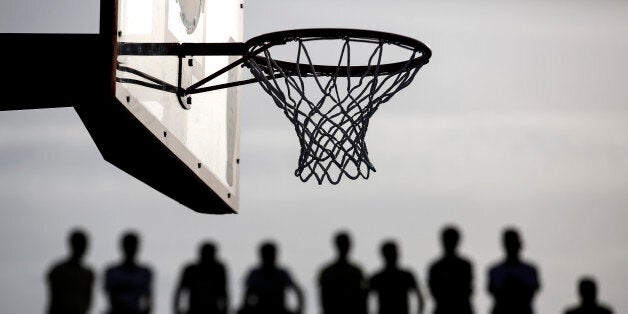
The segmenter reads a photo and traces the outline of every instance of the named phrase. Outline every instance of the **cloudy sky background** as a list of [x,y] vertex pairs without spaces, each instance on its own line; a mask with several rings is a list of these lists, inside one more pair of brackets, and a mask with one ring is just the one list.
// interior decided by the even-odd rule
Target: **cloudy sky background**
[[[476,278],[474,302],[479,313],[485,313],[491,304],[486,292],[486,268],[501,257],[499,234],[506,225],[519,226],[525,241],[524,256],[540,267],[543,289],[536,302],[537,313],[557,313],[576,301],[575,284],[579,276],[590,273],[600,282],[600,297],[620,313],[628,312],[625,290],[628,280],[628,210],[628,74],[628,1],[540,1],[356,1],[252,0],[245,4],[245,39],[271,31],[308,27],[349,27],[390,31],[419,39],[431,46],[434,56],[412,85],[380,109],[372,121],[367,139],[371,158],[378,170],[368,181],[346,181],[338,186],[304,184],[292,175],[299,150],[291,125],[258,86],[243,87],[241,167],[241,214],[236,216],[203,216],[190,211],[103,161],[73,108],[0,113],[0,313],[42,313],[47,302],[43,277],[50,263],[64,256],[66,231],[78,225],[90,231],[92,243],[87,260],[98,272],[118,258],[117,241],[121,232],[132,228],[143,235],[141,258],[156,271],[156,314],[169,313],[173,286],[182,263],[194,259],[198,243],[205,238],[219,242],[221,256],[228,265],[233,302],[240,304],[241,283],[247,269],[256,262],[256,246],[264,239],[276,239],[281,245],[280,259],[306,290],[309,313],[317,313],[315,281],[317,269],[332,257],[330,234],[343,227],[351,231],[356,241],[353,257],[370,273],[380,268],[379,243],[393,237],[401,244],[402,264],[412,270],[423,284],[428,263],[439,254],[438,232],[445,223],[455,223],[463,230],[462,252],[474,261]],[[0,3],[0,32],[98,32],[98,0],[19,1],[5,0]],[[92,313],[104,311],[103,293],[99,285]]]

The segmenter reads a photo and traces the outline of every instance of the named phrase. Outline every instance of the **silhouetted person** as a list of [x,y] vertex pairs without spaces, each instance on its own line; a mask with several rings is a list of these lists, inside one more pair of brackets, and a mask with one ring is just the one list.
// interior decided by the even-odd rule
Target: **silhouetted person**
[[540,287],[539,279],[536,268],[532,265],[521,260],[520,255],[522,244],[518,232],[513,229],[506,229],[503,235],[503,243],[505,250],[506,256],[504,261],[490,268],[489,275],[489,285],[488,289],[494,300],[493,314],[528,314],[533,313],[532,303],[535,296]]
[[[221,262],[216,259],[216,249],[213,243],[204,243],[201,247],[197,263],[188,265],[185,267],[174,297],[174,313],[179,314],[187,313],[190,314],[197,314],[201,313],[208,314],[223,314],[228,312],[227,278],[225,268]],[[182,292],[187,295],[187,310],[182,310],[180,306],[181,296]]]
[[93,271],[87,267],[83,265],[83,258],[86,252],[88,244],[87,235],[82,231],[76,230],[71,232],[68,239],[70,252],[68,258],[53,265],[47,275],[47,280],[49,296],[48,314],[82,314],[87,312],[90,306],[94,279]]
[[597,300],[597,287],[595,281],[591,278],[585,277],[580,280],[579,285],[580,304],[577,306],[570,309],[565,312],[567,314],[612,314],[612,310],[604,306],[599,304]]
[[409,299],[408,297],[411,292],[415,293],[418,305],[417,312],[422,314],[424,306],[423,298],[414,276],[410,271],[398,268],[398,253],[396,244],[391,241],[383,243],[381,251],[385,264],[383,269],[372,277],[369,284],[370,290],[377,294],[378,306],[378,313],[383,314],[409,314]]
[[[253,314],[272,314],[301,313],[304,305],[303,295],[301,290],[291,277],[287,270],[280,268],[276,265],[276,255],[277,250],[275,244],[270,242],[266,242],[261,245],[259,253],[260,253],[261,265],[251,271],[248,275],[245,282],[245,287],[244,305],[240,313]],[[296,310],[292,311],[288,310],[286,306],[286,294],[290,288],[296,294],[297,300]]]
[[336,260],[324,267],[319,275],[320,299],[324,314],[366,314],[366,283],[360,268],[349,261],[349,252],[351,248],[351,243],[349,235],[342,231],[335,236],[335,244],[337,255]]
[[139,243],[139,238],[135,233],[129,232],[124,234],[121,240],[122,260],[119,264],[108,268],[105,273],[104,286],[109,302],[109,314],[145,314],[151,312],[152,302],[151,290],[152,282],[152,273],[149,268],[138,264],[136,259]]
[[471,263],[458,255],[457,250],[460,237],[458,230],[454,227],[445,227],[442,233],[441,237],[443,249],[443,256],[429,267],[428,280],[429,287],[436,304],[434,314],[469,314],[473,312],[470,300],[473,288],[472,267]]

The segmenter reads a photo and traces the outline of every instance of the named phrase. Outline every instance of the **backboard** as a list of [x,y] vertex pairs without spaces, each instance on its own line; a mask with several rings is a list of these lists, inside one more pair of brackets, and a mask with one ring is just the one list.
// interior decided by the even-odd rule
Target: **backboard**
[[[224,89],[184,96],[147,86],[146,77],[174,86],[187,87],[241,58],[241,51],[237,50],[232,53],[204,51],[202,55],[164,53],[163,49],[183,43],[242,43],[242,17],[243,5],[241,0],[206,1],[202,0],[114,0],[112,33],[113,45],[111,87],[112,100],[107,104],[76,106],[78,112],[98,146],[105,159],[143,182],[196,211],[215,214],[238,212],[239,186],[239,130],[240,96],[238,87]],[[212,80],[212,84],[223,84],[241,80],[241,67],[235,67]],[[136,48],[128,52],[129,45]]]
[[[115,86],[115,98],[165,146],[164,154],[174,154],[195,175],[235,212],[238,208],[239,121],[240,99],[238,88],[223,89],[184,97],[186,108],[182,108],[177,95],[135,84],[117,82]],[[243,5],[241,0],[206,1],[202,0],[119,0],[117,10],[117,43],[219,43],[242,42],[243,30],[242,13]],[[184,56],[179,78],[179,56],[117,55],[118,65],[137,70],[176,86],[180,78],[183,87],[187,87],[226,66],[241,56]],[[212,80],[213,83],[226,83],[240,80],[241,74],[239,66]],[[118,70],[115,77],[133,79],[134,74]]]

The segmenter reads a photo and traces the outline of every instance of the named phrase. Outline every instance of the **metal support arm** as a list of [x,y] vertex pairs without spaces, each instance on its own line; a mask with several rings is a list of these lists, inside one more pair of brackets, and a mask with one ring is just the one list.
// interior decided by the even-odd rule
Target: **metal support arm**
[[[140,85],[145,87],[157,89],[176,94],[180,104],[185,110],[191,107],[182,100],[185,96],[200,93],[259,82],[256,78],[204,87],[202,86],[237,66],[241,65],[251,56],[268,47],[263,47],[247,55],[244,43],[137,43],[119,42],[118,55],[137,56],[177,56],[179,59],[177,87],[173,85],[142,72],[125,66],[117,65],[117,70],[135,75],[144,80],[125,78],[116,78],[116,82]],[[200,80],[187,88],[181,87],[182,67],[182,61],[185,56],[235,56],[242,56],[242,57],[210,75]]]

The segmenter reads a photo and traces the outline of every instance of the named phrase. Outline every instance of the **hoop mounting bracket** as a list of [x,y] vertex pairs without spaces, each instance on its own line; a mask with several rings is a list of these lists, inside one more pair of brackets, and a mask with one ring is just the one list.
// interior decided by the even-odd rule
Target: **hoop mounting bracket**
[[236,43],[142,43],[120,42],[118,49],[118,55],[145,56],[224,56],[243,55],[245,51],[245,44],[240,42]]

